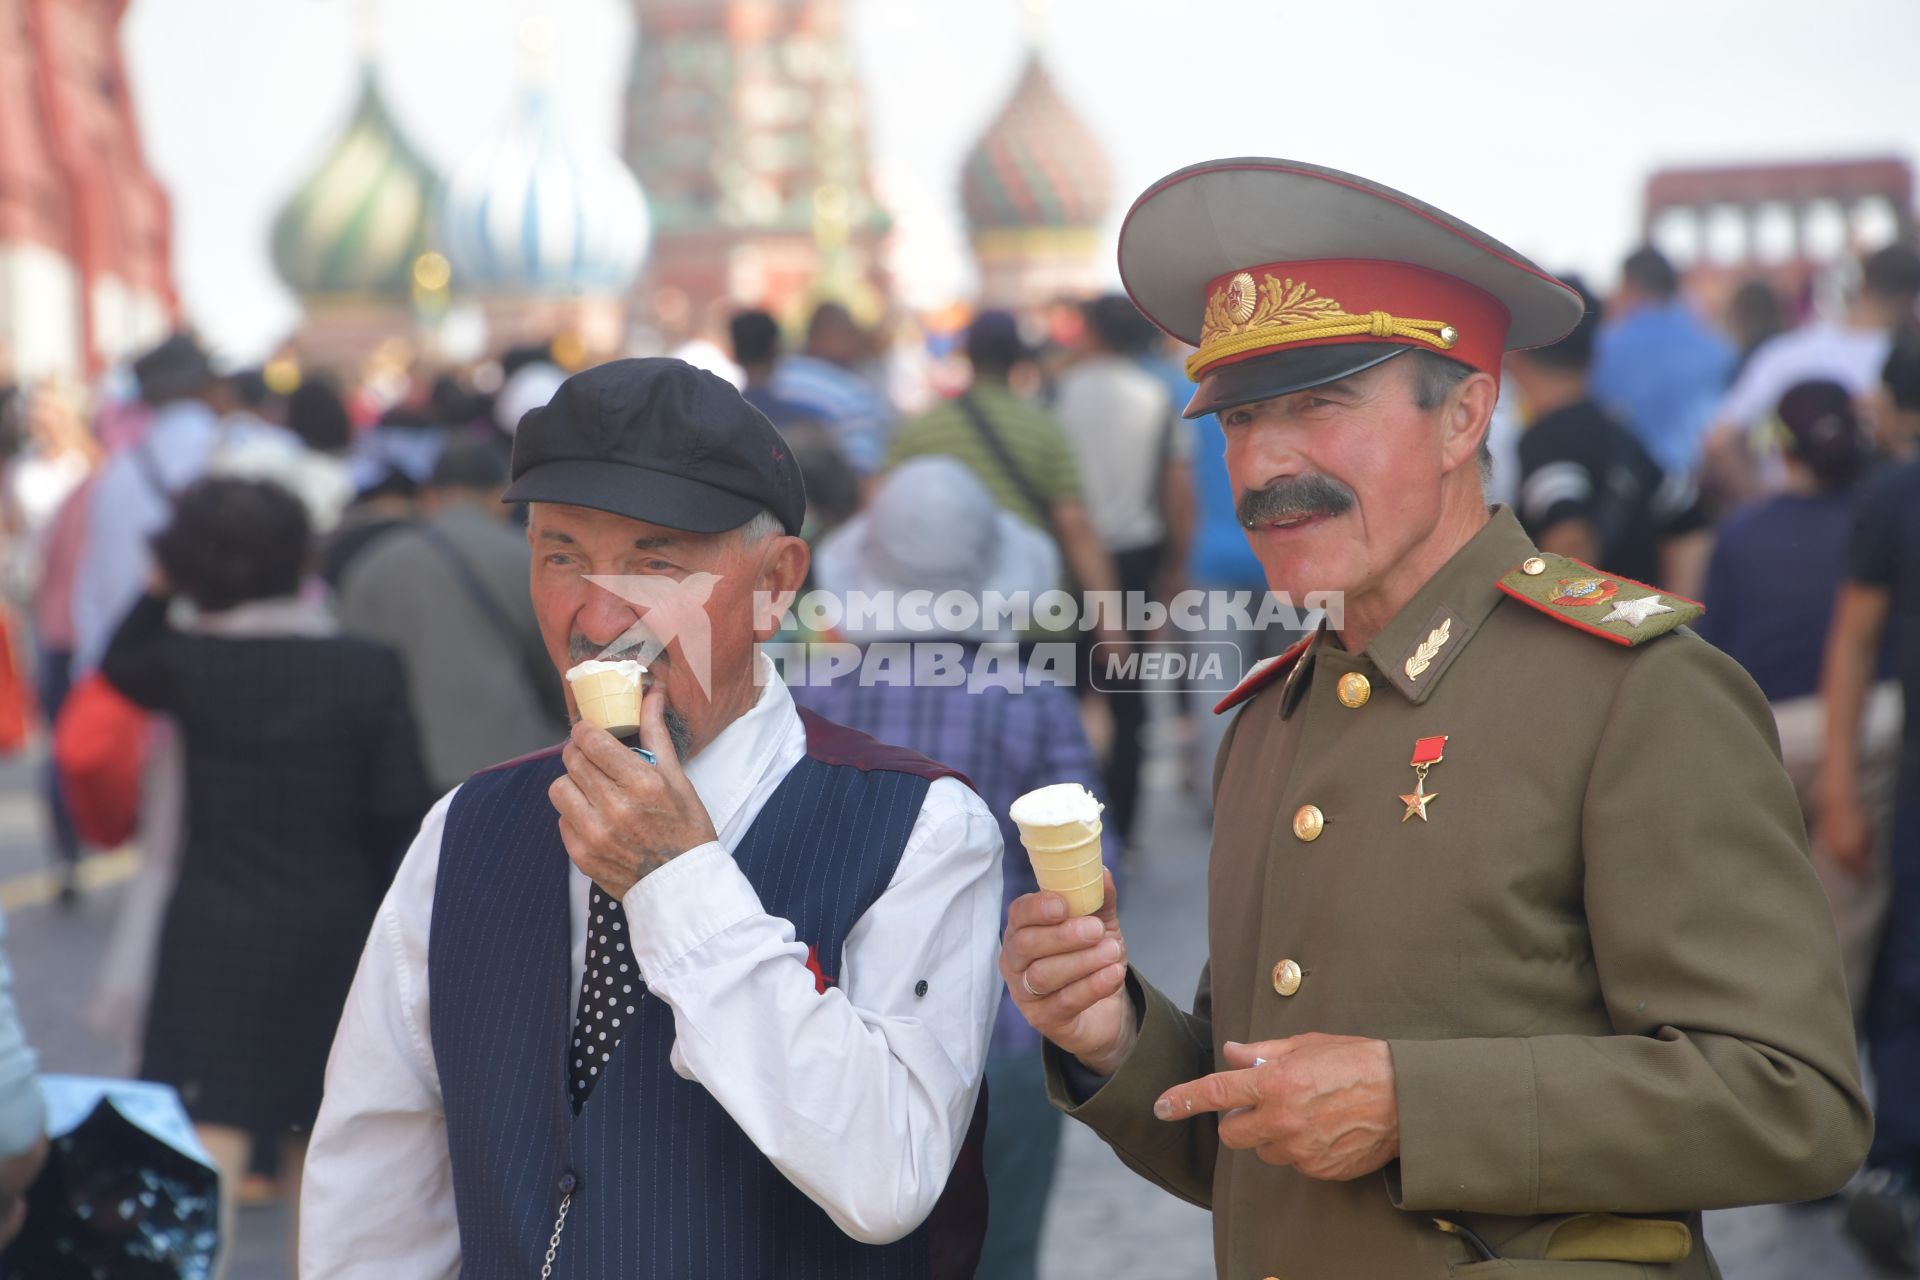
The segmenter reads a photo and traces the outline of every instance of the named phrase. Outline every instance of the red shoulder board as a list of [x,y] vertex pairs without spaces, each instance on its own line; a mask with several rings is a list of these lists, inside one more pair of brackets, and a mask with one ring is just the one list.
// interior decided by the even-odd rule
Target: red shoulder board
[[1314,638],[1309,635],[1278,655],[1257,662],[1247,673],[1239,684],[1214,706],[1214,714],[1221,714],[1244,702],[1279,677],[1290,671]]

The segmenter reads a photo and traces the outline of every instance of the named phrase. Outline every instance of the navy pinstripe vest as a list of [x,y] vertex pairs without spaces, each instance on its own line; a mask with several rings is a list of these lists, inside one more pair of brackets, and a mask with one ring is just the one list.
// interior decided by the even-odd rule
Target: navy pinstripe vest
[[[705,1089],[674,1074],[668,1060],[674,1032],[671,1012],[659,999],[647,998],[579,1117],[568,1104],[566,1064],[577,993],[570,973],[568,867],[546,788],[562,771],[557,749],[478,774],[461,787],[447,815],[430,930],[431,1035],[445,1107],[465,1280],[527,1280],[538,1275],[561,1197],[563,1175],[577,1183],[553,1274],[570,1280],[770,1280],[774,1278],[913,1280],[972,1276],[985,1226],[985,1183],[980,1157],[985,1091],[959,1161],[933,1217],[903,1240],[883,1247],[855,1243],[774,1168]],[[890,882],[929,784],[952,771],[802,711],[809,751],[772,794],[733,855],[769,912],[794,924],[798,940],[816,947],[821,970],[835,974],[847,933]]]

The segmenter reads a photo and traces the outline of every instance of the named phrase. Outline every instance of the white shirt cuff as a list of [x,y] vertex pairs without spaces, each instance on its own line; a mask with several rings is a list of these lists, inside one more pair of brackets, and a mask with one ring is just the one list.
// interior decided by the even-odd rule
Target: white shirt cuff
[[756,892],[725,846],[712,840],[680,855],[635,883],[623,899],[635,955],[643,979],[652,982],[723,931],[764,912]]

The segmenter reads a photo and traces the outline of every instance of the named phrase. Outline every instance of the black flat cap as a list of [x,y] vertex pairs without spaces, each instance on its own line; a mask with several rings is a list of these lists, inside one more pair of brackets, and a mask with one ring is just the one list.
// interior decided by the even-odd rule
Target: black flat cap
[[806,509],[801,474],[786,443],[770,421],[725,380],[676,358],[619,359],[567,377],[546,405],[530,410],[520,421],[514,436],[511,483],[502,498],[509,502],[546,502],[590,508],[693,533],[717,533],[741,527],[764,509],[773,512],[789,535],[799,533]]

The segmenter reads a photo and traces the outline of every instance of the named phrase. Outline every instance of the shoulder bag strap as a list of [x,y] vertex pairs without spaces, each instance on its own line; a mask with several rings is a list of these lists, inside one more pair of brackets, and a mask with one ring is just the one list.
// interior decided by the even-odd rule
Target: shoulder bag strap
[[551,706],[553,683],[551,664],[543,649],[537,652],[530,647],[525,636],[496,597],[490,592],[470,563],[441,531],[425,523],[414,525],[414,531],[442,557],[475,607],[515,655],[521,667],[523,678],[543,706]]

